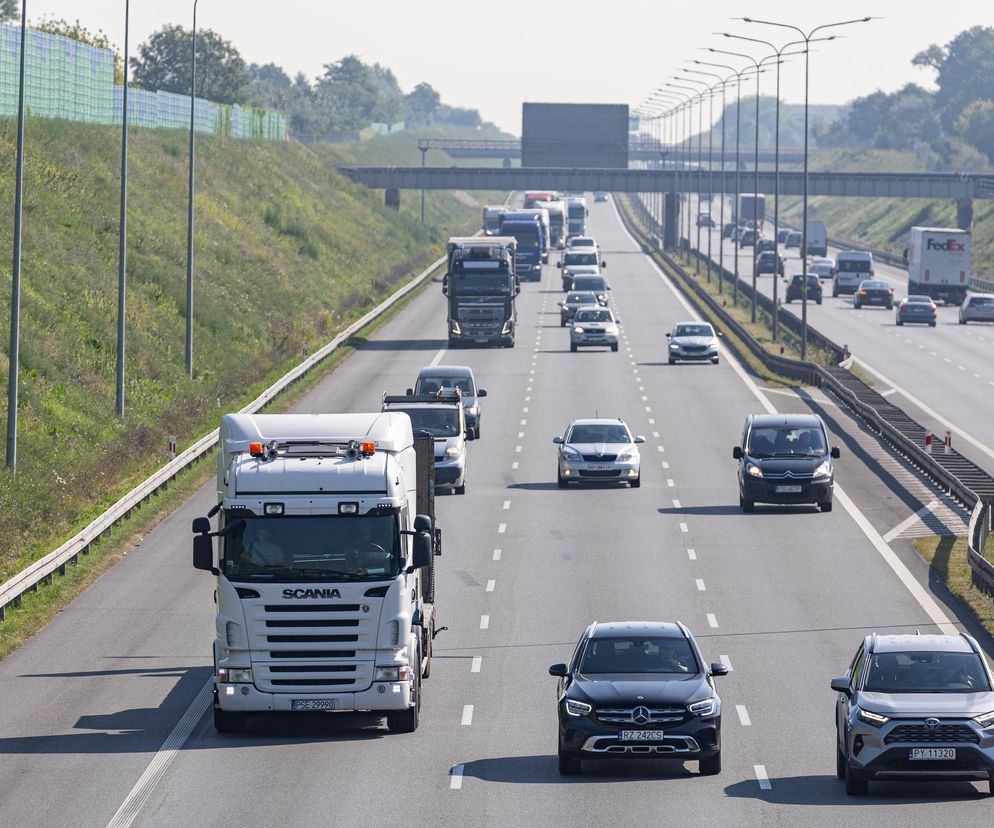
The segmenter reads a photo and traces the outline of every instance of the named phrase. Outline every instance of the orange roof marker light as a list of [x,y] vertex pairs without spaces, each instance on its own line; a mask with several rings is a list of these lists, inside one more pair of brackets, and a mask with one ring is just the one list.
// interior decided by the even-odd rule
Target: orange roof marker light
[[368,456],[375,454],[375,443],[371,441],[366,441],[361,443],[361,450],[363,454]]
[[265,454],[262,442],[250,442],[249,447],[249,452],[251,456],[256,457],[261,457],[265,456]]

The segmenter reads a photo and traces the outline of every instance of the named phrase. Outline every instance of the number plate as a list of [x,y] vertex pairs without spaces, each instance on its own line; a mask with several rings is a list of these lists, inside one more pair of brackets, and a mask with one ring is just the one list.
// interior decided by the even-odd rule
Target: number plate
[[665,735],[663,730],[624,730],[619,732],[619,739],[622,741],[638,742],[643,741],[654,741],[663,739]]
[[611,470],[612,466],[604,464],[588,464],[588,470],[595,471],[604,471]]
[[799,493],[803,490],[801,485],[778,485],[774,487],[775,493]]
[[909,751],[909,760],[956,760],[956,748],[911,748]]
[[318,710],[332,710],[336,709],[336,700],[292,700],[291,709],[295,711]]

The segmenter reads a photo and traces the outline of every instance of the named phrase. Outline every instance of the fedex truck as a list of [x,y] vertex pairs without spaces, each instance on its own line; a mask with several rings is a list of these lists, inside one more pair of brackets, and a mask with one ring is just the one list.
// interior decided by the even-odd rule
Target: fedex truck
[[935,301],[960,304],[965,299],[971,278],[971,233],[966,230],[946,228],[912,227],[910,231],[910,244],[905,253],[908,271],[908,294],[928,295]]

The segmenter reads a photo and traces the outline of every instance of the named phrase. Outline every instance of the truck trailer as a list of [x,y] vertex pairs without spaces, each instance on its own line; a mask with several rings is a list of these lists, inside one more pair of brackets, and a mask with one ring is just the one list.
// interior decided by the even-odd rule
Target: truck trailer
[[951,228],[912,227],[910,231],[910,243],[905,252],[908,272],[908,293],[927,295],[937,302],[961,304],[965,299],[971,279],[971,231]]
[[[441,534],[434,520],[434,441],[427,437],[415,440],[410,419],[402,413],[375,413],[304,415],[225,415],[220,425],[216,505],[207,516],[194,519],[193,566],[215,576],[216,634],[213,644],[214,685],[213,724],[219,732],[240,731],[249,715],[277,712],[369,711],[384,715],[391,732],[412,732],[418,727],[422,681],[430,675],[433,638],[436,632],[434,558],[440,551]],[[217,515],[217,530],[211,531],[211,518]]]

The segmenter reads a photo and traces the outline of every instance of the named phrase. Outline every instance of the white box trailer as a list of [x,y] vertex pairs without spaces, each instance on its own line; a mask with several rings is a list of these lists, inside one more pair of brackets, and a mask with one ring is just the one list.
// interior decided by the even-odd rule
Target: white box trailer
[[905,255],[908,271],[908,293],[926,295],[937,301],[959,304],[965,299],[971,279],[971,235],[969,231],[953,228],[912,227],[910,231],[910,243]]

